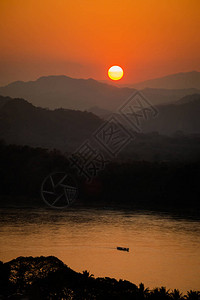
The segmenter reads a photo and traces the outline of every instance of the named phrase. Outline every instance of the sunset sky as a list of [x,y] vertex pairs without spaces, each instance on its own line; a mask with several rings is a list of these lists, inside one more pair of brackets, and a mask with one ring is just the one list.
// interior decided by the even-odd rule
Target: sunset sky
[[113,65],[121,65],[124,70],[124,76],[120,83],[131,83],[179,72],[183,72],[195,70],[200,71],[200,40],[199,36],[200,20],[199,16],[200,10],[200,0],[83,0],[0,0],[0,86],[15,80],[34,80],[40,76],[62,74],[79,78],[87,78],[91,77],[98,80],[107,80],[107,69]]

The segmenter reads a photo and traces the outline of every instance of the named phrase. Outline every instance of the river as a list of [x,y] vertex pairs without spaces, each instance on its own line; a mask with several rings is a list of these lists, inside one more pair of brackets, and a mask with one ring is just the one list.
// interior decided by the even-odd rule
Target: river
[[[80,272],[87,270],[96,277],[113,277],[117,279],[125,279],[137,284],[143,282],[146,287],[152,288],[162,286],[172,289],[177,288],[184,292],[191,289],[200,289],[200,221],[182,218],[164,213],[159,213],[144,211],[136,211],[125,209],[118,209],[72,208],[65,210],[41,209],[5,208],[0,210],[0,260],[5,262],[20,256],[45,256],[52,255],[57,257],[74,270]],[[129,247],[131,252],[117,251],[116,246]]]

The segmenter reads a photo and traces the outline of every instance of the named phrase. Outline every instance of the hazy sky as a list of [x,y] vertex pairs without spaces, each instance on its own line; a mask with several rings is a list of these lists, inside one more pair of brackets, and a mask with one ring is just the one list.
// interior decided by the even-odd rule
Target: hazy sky
[[200,0],[74,0],[0,0],[0,86],[15,80],[31,80],[43,75],[56,74],[63,74],[74,77],[91,78],[107,80],[107,69],[114,64],[122,66],[124,70],[124,77],[122,83],[131,83],[172,73],[185,71],[200,70],[200,40],[199,36],[200,20],[199,16],[200,10]]

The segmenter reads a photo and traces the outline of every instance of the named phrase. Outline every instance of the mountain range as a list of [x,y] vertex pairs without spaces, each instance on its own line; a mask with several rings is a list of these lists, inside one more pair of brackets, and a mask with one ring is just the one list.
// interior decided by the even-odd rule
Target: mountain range
[[191,71],[193,72],[189,72],[179,73],[173,74],[162,77],[144,81],[129,85],[128,86],[133,88],[140,89],[148,88],[165,89],[184,89],[193,88],[200,89],[200,72],[196,71]]
[[162,105],[157,106],[158,113],[158,117],[149,119],[148,122],[143,122],[142,129],[145,132],[151,132],[156,131],[160,133],[170,135],[174,133],[175,131],[185,133],[185,134],[200,133],[200,94],[193,94],[195,95],[186,96],[176,102],[172,104]]
[[50,110],[33,106],[32,104],[23,99],[13,99],[9,97],[4,97],[0,96],[0,139],[2,139],[9,143],[21,145],[27,145],[35,147],[41,147],[51,149],[53,148],[71,152],[81,145],[98,127],[103,122],[100,118],[89,112],[85,112],[66,109],[62,109]]
[[[58,149],[64,152],[72,152],[90,137],[104,122],[101,118],[90,112],[85,112],[66,109],[59,109],[51,110],[34,106],[30,103],[23,99],[13,99],[9,97],[0,96],[0,140],[5,140],[6,143],[10,144],[27,145],[35,147],[41,147],[49,149]],[[166,157],[170,153],[179,157],[182,152],[186,151],[186,154],[190,156],[192,150],[194,155],[199,156],[200,146],[199,140],[200,132],[200,95],[195,94],[190,96],[186,96],[175,103],[171,104],[157,106],[158,114],[156,118],[147,120],[141,124],[142,132],[136,134],[137,138],[126,148],[124,154],[126,159],[131,158],[152,159],[157,153],[161,153],[162,157]],[[179,137],[183,137],[180,142]]]
[[85,110],[95,105],[103,108],[112,110],[119,106],[131,94],[135,91],[135,89],[125,88],[120,88],[110,85],[101,83],[93,79],[77,79],[64,76],[48,76],[46,77],[41,77],[35,81],[24,82],[20,81],[14,82],[4,87],[0,87],[0,95],[21,98],[27,99],[28,101],[37,106],[51,108],[49,109],[60,108]]
[[[18,98],[24,98],[34,105],[40,107],[53,109],[57,108],[76,109],[84,111],[85,110],[89,110],[94,107],[100,110],[107,110],[112,112],[117,111],[120,106],[126,101],[128,97],[136,91],[134,88],[126,87],[118,87],[104,83],[99,82],[93,79],[77,79],[64,76],[49,76],[45,77],[41,77],[34,81],[25,82],[21,81],[13,82],[6,86],[0,88],[0,95]],[[146,88],[141,91],[153,105],[172,103],[187,95],[196,94],[200,94],[200,89],[196,89],[191,86],[187,88],[176,89]]]

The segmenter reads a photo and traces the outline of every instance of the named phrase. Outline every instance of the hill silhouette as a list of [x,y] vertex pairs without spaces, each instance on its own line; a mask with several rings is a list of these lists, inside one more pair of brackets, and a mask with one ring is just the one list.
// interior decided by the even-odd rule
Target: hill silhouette
[[185,89],[187,88],[179,89],[174,89],[148,88],[144,88],[146,89],[142,89],[141,91],[145,96],[153,105],[168,104],[177,102],[180,99],[186,96],[190,97],[188,96],[195,94],[199,94],[200,96],[200,89],[191,88]]
[[0,94],[5,96],[25,98],[33,104],[37,106],[52,108],[67,108],[84,110],[96,105],[114,110],[133,93],[134,89],[124,88],[118,88],[112,85],[104,84],[92,79],[77,79],[64,76],[48,76],[46,77],[41,77],[35,81],[25,82],[20,81],[14,82],[4,87],[0,87]]
[[49,110],[33,106],[33,105],[23,99],[15,99],[0,96],[0,137],[8,143],[13,143],[23,145],[38,146],[46,148],[54,148],[71,151],[87,139],[101,123],[101,119],[89,112],[85,112],[66,109]]
[[[102,109],[113,111],[117,110],[127,99],[132,94],[135,92],[135,88],[119,87],[99,82],[93,79],[77,79],[64,76],[48,76],[44,77],[41,77],[35,81],[24,82],[20,81],[14,82],[4,87],[0,87],[0,95],[13,97],[16,98],[24,98],[36,106],[53,109],[58,108],[76,109],[81,110],[87,110],[92,107],[96,106]],[[184,87],[183,89],[179,90],[146,89],[142,91],[144,94],[154,105],[174,102],[186,95],[197,93],[200,93],[200,90],[192,89],[191,88],[187,89]]]
[[139,89],[149,88],[168,89],[182,89],[193,88],[200,89],[200,72],[196,71],[191,71],[193,72],[178,73],[169,75],[162,77],[144,81],[140,82],[130,85],[129,86]]
[[199,101],[200,97],[200,94],[191,94],[193,95],[189,95],[185,96],[177,101],[177,104],[183,104],[190,103],[194,102]]
[[[147,133],[156,132],[163,135],[172,135],[177,132],[184,134],[200,134],[200,94],[191,94],[193,95],[188,95],[172,103],[160,105],[155,106],[159,112],[156,118],[149,119],[144,122],[141,121],[142,124],[141,128],[143,133]],[[89,110],[103,119],[106,119],[112,113],[105,110],[99,109],[98,107],[94,107]],[[119,113],[114,115],[119,118]],[[128,123],[124,122],[122,123],[125,125]],[[133,116],[133,121],[135,120]]]
[[[50,149],[58,149],[64,152],[72,152],[94,133],[104,121],[102,119],[90,112],[85,112],[66,109],[62,109],[50,110],[34,106],[23,99],[14,99],[7,97],[0,96],[0,139],[5,140],[7,144],[28,145],[34,147],[40,147]],[[147,120],[141,124],[142,132],[136,134],[136,139],[127,146],[120,155],[124,158],[130,158],[152,160],[159,154],[160,159],[165,159],[169,157],[177,159],[178,155],[183,158],[191,159],[190,156],[197,157],[198,150],[200,129],[200,95],[194,95],[184,98],[174,104],[158,106],[159,115],[156,118]],[[124,125],[129,126],[124,119]],[[107,112],[99,110],[102,113]]]
[[173,104],[158,106],[157,107],[159,114],[157,118],[149,120],[149,121],[143,124],[143,128],[144,132],[149,132],[156,131],[162,134],[172,134],[177,131],[182,132],[186,134],[196,133],[200,133],[200,95],[194,94],[195,95],[186,96],[181,99],[177,102]]

